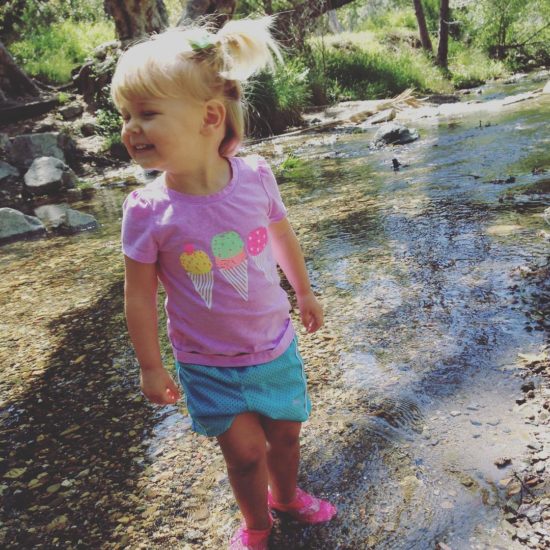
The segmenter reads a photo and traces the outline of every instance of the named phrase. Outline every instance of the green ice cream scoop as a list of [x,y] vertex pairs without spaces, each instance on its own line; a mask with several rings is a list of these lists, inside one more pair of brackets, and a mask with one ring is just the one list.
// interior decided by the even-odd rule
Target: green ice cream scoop
[[229,259],[240,253],[244,247],[244,243],[238,234],[234,231],[230,231],[221,233],[213,237],[211,245],[212,246],[212,250],[217,259]]

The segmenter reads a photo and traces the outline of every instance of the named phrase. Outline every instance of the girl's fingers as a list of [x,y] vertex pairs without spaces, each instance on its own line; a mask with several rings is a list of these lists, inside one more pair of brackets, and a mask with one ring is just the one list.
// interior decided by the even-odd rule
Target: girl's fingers
[[167,388],[166,391],[166,396],[168,400],[168,403],[176,403],[179,398],[179,392],[171,388]]

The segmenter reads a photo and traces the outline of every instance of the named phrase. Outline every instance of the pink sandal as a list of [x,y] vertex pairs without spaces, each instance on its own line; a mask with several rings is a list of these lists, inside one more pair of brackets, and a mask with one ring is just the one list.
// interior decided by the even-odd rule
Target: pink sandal
[[288,514],[301,523],[312,524],[326,522],[332,519],[337,513],[337,509],[327,501],[315,497],[296,487],[296,495],[294,499],[291,503],[285,504],[277,503],[269,490],[268,495],[268,504],[270,508]]
[[269,515],[270,525],[267,529],[261,530],[248,529],[244,523],[236,531],[231,539],[229,546],[229,550],[268,550],[268,541],[273,525],[273,518]]

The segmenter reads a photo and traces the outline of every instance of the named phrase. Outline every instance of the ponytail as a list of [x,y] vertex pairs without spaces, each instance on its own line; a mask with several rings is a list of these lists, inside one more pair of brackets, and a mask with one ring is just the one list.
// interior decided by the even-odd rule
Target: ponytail
[[225,79],[244,81],[263,68],[274,69],[274,57],[282,62],[282,56],[278,45],[272,37],[269,29],[273,21],[273,17],[266,17],[254,20],[247,19],[230,21],[217,32],[216,37],[220,42],[223,65],[223,69],[220,73]]

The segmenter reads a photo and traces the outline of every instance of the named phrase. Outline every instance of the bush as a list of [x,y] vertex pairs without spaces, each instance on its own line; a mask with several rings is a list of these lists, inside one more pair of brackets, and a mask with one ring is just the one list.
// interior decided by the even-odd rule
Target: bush
[[248,111],[248,118],[249,134],[257,136],[283,133],[289,126],[300,124],[301,120],[301,115],[310,98],[310,91],[307,78],[309,72],[301,59],[297,58],[286,61],[285,65],[278,66],[274,73],[263,71],[247,87],[245,94]]
[[439,73],[421,53],[409,49],[394,53],[377,53],[367,52],[355,47],[348,47],[344,50],[331,48],[321,54],[318,49],[314,51],[314,63],[317,71],[325,79],[327,96],[330,101],[373,99],[386,98],[400,93],[404,90],[411,87],[421,91],[449,89],[444,79]]
[[85,22],[90,23],[105,22],[107,18],[103,5],[103,0],[4,0],[0,8],[0,35],[6,44],[10,44],[16,37],[25,36],[35,33],[37,29],[50,27],[68,20],[75,22]]
[[114,39],[114,24],[102,20],[93,25],[83,22],[66,21],[49,27],[39,27],[29,34],[29,38],[11,43],[9,49],[16,60],[30,75],[44,81],[55,84],[67,83],[71,78],[71,71],[82,63],[91,52],[100,44]]
[[473,47],[467,47],[450,40],[449,47],[449,70],[452,76],[451,80],[454,86],[458,88],[469,88],[478,86],[486,82],[487,80],[505,76],[508,72],[503,62],[489,59],[479,48]]

